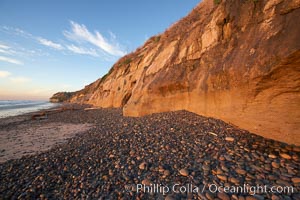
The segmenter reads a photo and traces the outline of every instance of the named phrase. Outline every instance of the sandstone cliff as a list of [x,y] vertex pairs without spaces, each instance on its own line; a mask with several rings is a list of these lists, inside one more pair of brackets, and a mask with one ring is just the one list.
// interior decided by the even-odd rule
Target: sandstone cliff
[[140,116],[153,113],[185,109],[203,115],[218,118],[263,136],[286,142],[300,145],[300,7],[300,0],[224,0],[215,4],[213,0],[203,0],[189,15],[173,25],[162,34],[152,37],[141,47],[134,52],[120,59],[105,76],[73,95],[70,101],[75,102],[87,103],[103,107],[123,107],[124,116]]
[[71,98],[74,93],[75,92],[57,92],[59,93],[55,93],[50,99],[50,102],[55,103],[57,103],[67,101]]

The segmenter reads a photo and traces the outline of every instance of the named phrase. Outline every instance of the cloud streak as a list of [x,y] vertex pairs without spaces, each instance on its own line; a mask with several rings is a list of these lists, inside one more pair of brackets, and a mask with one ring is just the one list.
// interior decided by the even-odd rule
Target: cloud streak
[[[20,36],[24,38],[29,39],[41,45],[60,51],[64,52],[68,51],[76,54],[85,55],[96,57],[100,57],[106,60],[110,60],[116,57],[122,56],[128,53],[118,44],[116,35],[112,32],[108,31],[109,35],[109,39],[105,38],[99,31],[90,32],[84,24],[79,24],[73,21],[70,21],[71,29],[63,31],[63,35],[72,42],[78,43],[75,45],[64,40],[60,43],[54,42],[53,40],[45,38],[40,36],[36,36],[24,30],[17,28],[6,26],[0,26],[0,31],[10,34]],[[36,56],[49,56],[48,52],[40,49],[34,50],[30,50],[14,45],[15,46],[10,46],[0,42],[0,61],[8,62],[19,65],[24,65],[21,61],[14,59],[15,56],[21,57],[27,59],[30,57]]]
[[121,49],[119,44],[115,42],[113,42],[109,43],[106,38],[105,38],[97,31],[94,32],[94,34],[89,31],[86,27],[85,25],[81,24],[81,25],[75,22],[71,21],[71,32],[67,31],[64,31],[63,34],[69,39],[75,41],[80,41],[87,42],[95,46],[96,46],[105,52],[111,55],[116,56],[122,56],[126,54],[126,52],[122,50]]
[[3,49],[0,48],[0,53],[8,54],[7,50]]
[[0,53],[7,54],[11,54],[10,46],[6,45],[2,43],[0,43]]
[[38,42],[43,45],[46,46],[59,50],[60,50],[64,49],[62,45],[51,41],[43,38],[37,38]]
[[[36,41],[40,44],[59,50],[60,50],[64,49],[62,45],[54,42],[50,40],[40,37],[33,35],[30,33],[24,30],[18,28],[6,26],[1,26],[0,29],[0,31],[3,31],[7,33],[7,34],[11,34],[23,37],[24,38],[30,39]],[[10,48],[9,47],[5,45],[0,44],[0,49],[7,49]],[[4,48],[3,48],[2,48],[3,45]],[[8,47],[8,48],[6,48],[4,47]]]
[[75,53],[79,54],[88,55],[96,57],[99,57],[99,55],[98,55],[96,50],[94,49],[84,49],[86,48],[76,46],[72,44],[73,45],[69,45],[68,44],[67,49]]
[[10,47],[6,45],[0,43],[0,49],[9,49]]
[[25,31],[21,29],[13,27],[7,26],[1,26],[0,29],[0,31],[5,32],[9,34],[11,34],[19,36],[26,38],[30,38],[32,39],[35,37],[32,34]]
[[12,74],[10,72],[6,71],[0,71],[0,78],[4,78],[9,76]]
[[23,65],[23,63],[21,61],[11,58],[3,56],[0,56],[0,61],[2,61],[14,64],[19,65]]

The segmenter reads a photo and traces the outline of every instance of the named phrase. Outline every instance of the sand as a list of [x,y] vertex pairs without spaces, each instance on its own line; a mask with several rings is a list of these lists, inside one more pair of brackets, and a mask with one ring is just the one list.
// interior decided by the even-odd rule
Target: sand
[[[46,123],[43,121],[38,121],[35,123],[30,122],[24,123],[28,117],[24,116],[11,117],[0,121],[2,126],[8,125],[13,127],[7,128],[3,128],[3,130],[0,130],[0,164],[8,160],[21,158],[23,156],[27,155],[31,155],[45,151],[50,149],[54,146],[62,143],[66,141],[66,139],[70,138],[78,134],[86,131],[93,127],[93,124],[86,123],[82,124],[62,123],[53,123],[55,122]],[[22,124],[12,125],[14,123],[20,123]]]

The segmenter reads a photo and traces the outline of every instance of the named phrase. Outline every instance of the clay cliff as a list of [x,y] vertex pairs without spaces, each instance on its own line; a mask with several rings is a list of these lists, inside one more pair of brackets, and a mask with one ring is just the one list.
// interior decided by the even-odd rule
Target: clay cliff
[[300,0],[224,0],[220,1],[204,0],[187,16],[174,24],[163,33],[152,37],[142,47],[120,59],[111,69],[108,74],[88,86],[84,89],[75,93],[71,98],[71,102],[92,104],[103,107],[123,107],[123,113],[127,116],[140,116],[160,112],[179,110],[187,110],[201,115],[218,118],[260,135],[289,143],[300,145],[300,18]]

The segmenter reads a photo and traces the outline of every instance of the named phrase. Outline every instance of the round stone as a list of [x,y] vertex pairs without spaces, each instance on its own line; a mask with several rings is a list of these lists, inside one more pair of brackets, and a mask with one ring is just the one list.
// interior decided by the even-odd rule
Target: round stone
[[230,200],[230,198],[226,193],[220,192],[217,194],[218,198],[220,198],[222,200]]
[[292,158],[293,160],[298,161],[299,159],[300,158],[296,155],[293,155]]
[[132,156],[136,153],[134,152],[136,151],[132,150],[128,153]]
[[139,166],[139,169],[143,170],[147,167],[147,163],[146,162],[142,162]]
[[225,165],[221,165],[221,169],[226,172],[229,172],[229,170]]
[[276,162],[272,162],[271,164],[273,168],[279,168],[280,166],[280,164]]
[[231,142],[233,142],[235,139],[232,137],[226,137],[225,140]]
[[227,176],[223,175],[217,175],[217,178],[223,181],[227,181]]
[[277,196],[273,194],[271,198],[273,200],[279,200],[281,199]]
[[273,154],[269,154],[268,157],[274,159],[278,158],[277,157],[277,156]]
[[103,175],[102,178],[105,182],[106,181],[108,180],[108,176],[107,175]]
[[291,156],[285,153],[280,153],[280,156],[283,158],[290,160],[291,158]]
[[170,194],[166,196],[165,200],[176,200],[176,198],[172,195]]
[[151,181],[148,179],[144,179],[142,182],[143,185],[150,186],[151,185]]
[[294,184],[296,184],[300,183],[300,177],[295,177],[291,179]]
[[230,177],[230,182],[237,184],[241,183],[240,182],[239,179],[232,177],[231,179]]
[[188,170],[186,169],[182,169],[179,171],[180,175],[184,176],[188,176],[189,174]]
[[217,169],[216,174],[223,174],[224,173],[222,169],[218,168]]
[[168,170],[164,170],[163,175],[165,177],[169,176],[170,175],[170,171]]
[[212,200],[215,198],[213,193],[209,192],[206,192],[206,195],[205,195],[207,199]]
[[224,156],[220,156],[219,159],[219,160],[224,161],[225,160]]

